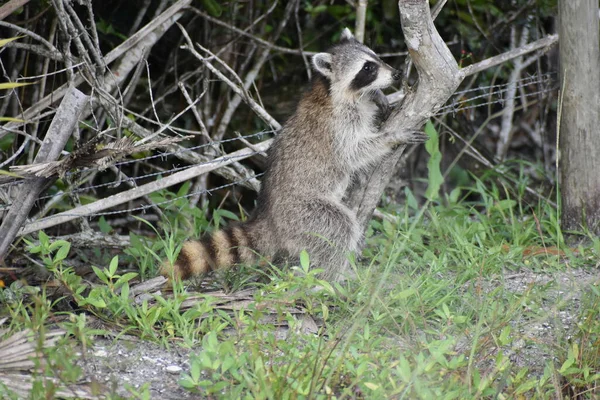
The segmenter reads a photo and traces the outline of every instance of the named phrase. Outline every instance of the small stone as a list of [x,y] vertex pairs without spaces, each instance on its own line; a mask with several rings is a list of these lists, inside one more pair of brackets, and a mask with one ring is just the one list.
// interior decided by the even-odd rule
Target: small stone
[[171,374],[179,374],[182,370],[182,368],[176,365],[171,365],[166,367],[166,371]]
[[92,354],[97,357],[107,357],[108,355],[107,351],[103,349],[99,349],[101,350],[97,350]]

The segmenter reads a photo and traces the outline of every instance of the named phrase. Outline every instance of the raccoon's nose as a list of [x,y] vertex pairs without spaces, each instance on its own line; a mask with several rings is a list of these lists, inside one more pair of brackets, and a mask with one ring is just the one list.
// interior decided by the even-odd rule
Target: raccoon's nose
[[400,80],[402,76],[401,71],[397,70],[395,70],[392,75],[392,78],[395,80]]

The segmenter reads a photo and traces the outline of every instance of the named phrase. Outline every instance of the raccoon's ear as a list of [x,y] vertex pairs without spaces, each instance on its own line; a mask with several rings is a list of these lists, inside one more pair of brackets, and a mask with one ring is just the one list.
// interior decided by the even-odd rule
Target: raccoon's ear
[[351,31],[347,27],[343,29],[343,30],[340,37],[340,42],[355,40],[355,38]]
[[331,77],[333,73],[332,68],[332,58],[331,54],[327,53],[316,53],[312,58],[312,63],[315,70],[320,73],[327,77]]

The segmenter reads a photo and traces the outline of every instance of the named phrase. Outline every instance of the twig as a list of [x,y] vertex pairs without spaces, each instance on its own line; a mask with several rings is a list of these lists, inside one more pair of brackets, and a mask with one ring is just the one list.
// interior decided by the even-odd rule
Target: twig
[[437,17],[447,2],[447,0],[441,0],[436,3],[431,13],[433,21],[434,19],[434,22],[437,18]]
[[[75,248],[110,248],[121,249],[131,245],[130,237],[125,235],[109,234],[103,234],[89,230],[86,231],[68,235],[52,237],[52,241],[63,240],[67,241]],[[111,226],[113,226],[112,221],[111,222]]]
[[[298,36],[298,42],[301,50],[304,48],[302,31],[300,25],[299,16],[299,12],[300,0],[296,0],[294,12],[296,27],[297,32]],[[301,56],[305,65],[306,70],[309,81],[312,79],[312,70],[306,53],[302,52]]]
[[[141,47],[147,47],[156,42],[161,35],[182,15],[182,9],[190,5],[192,0],[178,0],[158,17],[154,19],[136,33],[110,52],[104,58],[104,62],[108,65],[123,55],[131,51],[137,45],[142,42]],[[69,88],[69,84],[64,84],[33,105],[22,114],[21,118],[27,121],[32,119],[37,115],[41,113],[43,109],[61,100]],[[5,125],[7,129],[0,125],[0,139],[8,133],[8,129],[21,125],[21,123],[10,122]],[[79,73],[76,73],[74,85],[77,86],[84,82],[83,76]],[[5,23],[0,21],[0,26]]]
[[220,79],[228,85],[234,92],[242,97],[253,111],[262,119],[275,129],[281,129],[281,125],[274,119],[255,101],[244,94],[244,92],[235,84],[218,70],[208,61],[194,49],[194,46],[189,36],[183,27],[180,28],[187,42],[187,46],[182,46],[193,54],[197,58],[204,63],[204,65]]
[[[179,81],[178,86],[181,92],[189,105],[194,104],[194,107],[191,107],[192,112],[200,128],[201,135],[210,143],[212,140],[196,107],[195,108],[195,103],[201,99],[205,93],[205,91],[198,97],[196,101],[192,101],[192,100],[183,83]],[[213,146],[213,150],[215,150],[218,154],[218,149]]]
[[[43,44],[51,53],[60,53],[58,49],[45,39],[39,35],[29,30],[8,22],[0,21],[0,27],[5,27],[13,30],[20,33],[27,35]],[[14,43],[16,42],[11,42]]]
[[[40,83],[36,87],[38,90],[38,95],[33,102],[39,101],[44,95],[48,78],[50,75],[48,71],[50,63],[50,59],[44,58],[43,64],[41,72]],[[49,41],[52,42],[54,41],[58,25],[56,18],[53,18],[50,25],[49,34]],[[37,139],[40,124],[39,120],[35,121],[31,130],[31,136]],[[34,150],[35,146],[32,146],[31,150],[28,155],[27,163],[32,163],[34,159]]]
[[267,157],[267,154],[263,151],[262,151],[255,145],[246,140],[238,131],[235,131],[235,134],[241,142],[249,148],[256,152],[258,154],[262,155],[263,157]]
[[131,78],[122,93],[123,102],[122,103],[123,106],[126,107],[131,99],[135,91],[135,89],[143,71],[147,61],[147,52],[144,52],[141,59],[133,73]]
[[[91,47],[96,51],[98,55],[101,55],[100,44],[94,16],[93,11],[92,4],[92,0],[81,1],[85,4],[88,14],[88,21],[90,25],[90,30],[94,45]],[[104,67],[103,59],[100,59],[98,66]]]
[[305,51],[301,49],[293,49],[275,45],[265,40],[255,36],[243,30],[212,17],[209,15],[193,7],[190,7],[190,11],[191,11],[216,24],[224,27],[249,38],[261,45],[275,51],[288,54],[302,55],[300,54],[313,55],[317,53],[315,52]]
[[76,35],[83,38],[83,42],[87,45],[88,52],[86,52],[82,42],[81,42],[81,51],[83,51],[87,54],[89,51],[94,60],[97,67],[100,71],[105,67],[103,58],[100,52],[99,46],[98,39],[96,35],[95,26],[91,28],[94,33],[95,38],[95,42],[93,42],[88,32],[69,2],[65,2],[66,8],[71,17],[69,20],[70,25],[70,29],[74,31],[78,30],[81,35]]
[[81,50],[82,45],[81,45],[80,40],[75,34],[75,32],[70,32],[67,23],[69,19],[65,12],[62,0],[51,0],[55,13],[56,11],[57,17],[58,25],[63,34],[63,40],[60,41],[62,46],[63,52],[62,54],[64,63],[67,68],[68,83],[70,86],[74,86],[75,76],[71,69],[73,58],[71,54],[71,41],[75,39],[76,46],[85,64],[89,65],[91,63],[86,57],[86,52]]
[[[56,61],[62,61],[63,57],[62,53],[58,50],[54,51],[45,49],[45,46],[37,45],[29,43],[23,43],[15,41],[16,42],[11,42],[6,45],[7,48],[12,48],[25,50],[39,55],[46,58]],[[67,68],[63,69],[66,70]]]
[[[198,164],[203,164],[212,161],[210,157],[194,152],[186,151],[187,149],[177,144],[173,144],[167,147],[168,152],[172,153],[178,158],[191,165]],[[147,138],[153,135],[153,132],[145,128],[128,118],[122,118],[123,127],[132,131],[137,136],[143,138]],[[108,94],[104,94],[99,100],[110,115],[117,115],[121,113],[119,106],[114,98],[110,99]],[[242,179],[237,172],[227,165],[216,170],[215,173],[232,182],[240,181]],[[259,184],[255,179],[241,183],[245,186],[255,191]]]
[[[250,87],[254,82],[267,59],[270,53],[270,48],[264,48],[260,53],[255,63],[251,69],[247,74],[243,82],[242,88],[244,92],[243,94],[236,94],[230,101],[224,113],[213,137],[214,140],[220,140],[225,134],[226,129],[240,103],[243,98],[250,99],[250,97],[247,92]],[[271,38],[272,42],[274,42],[278,39],[290,18],[295,7],[295,2],[293,1],[288,3],[285,10],[283,19],[280,22]],[[259,107],[264,110],[263,106]]]
[[[271,14],[278,4],[278,0],[274,0],[271,5],[267,11],[263,13],[250,24],[243,29],[244,32],[248,32],[252,30],[258,23],[266,18]],[[237,41],[240,38],[238,37],[231,41],[215,54],[219,55],[228,50],[229,47]],[[251,58],[251,51],[246,56],[249,62]],[[243,71],[246,68],[242,67],[239,71]],[[254,42],[252,46],[257,46]],[[236,18],[231,18],[234,19]]]
[[138,13],[131,27],[127,36],[131,36],[138,28],[142,21],[146,13],[151,2],[151,0],[144,0],[144,3],[140,6],[139,4],[138,7]]

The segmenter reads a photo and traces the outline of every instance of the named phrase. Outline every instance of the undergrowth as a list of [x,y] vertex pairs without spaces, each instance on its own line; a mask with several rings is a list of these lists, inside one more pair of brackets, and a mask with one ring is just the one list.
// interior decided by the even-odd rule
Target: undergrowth
[[[183,372],[179,383],[187,390],[213,398],[297,399],[306,398],[424,399],[597,398],[600,366],[600,292],[595,281],[578,281],[573,271],[597,266],[600,241],[591,235],[577,247],[568,247],[560,231],[556,209],[546,200],[529,196],[524,174],[516,174],[517,185],[508,184],[501,173],[473,179],[470,185],[440,196],[438,183],[430,182],[426,205],[420,206],[407,188],[404,207],[384,209],[385,219],[372,221],[366,234],[367,246],[360,259],[353,261],[357,279],[333,286],[319,279],[318,270],[308,270],[309,254],[303,253],[298,266],[282,269],[272,266],[268,270],[253,268],[227,273],[219,282],[231,291],[254,286],[253,302],[244,309],[228,312],[218,309],[210,295],[184,311],[181,306],[190,293],[184,285],[175,282],[171,296],[156,295],[139,303],[131,302],[130,282],[155,275],[155,267],[164,257],[174,259],[185,236],[216,228],[226,219],[238,218],[228,211],[214,211],[212,221],[181,199],[165,211],[170,233],[155,240],[132,235],[132,244],[122,256],[137,260],[140,273],[119,272],[117,256],[104,267],[92,268],[99,284],[90,286],[69,267],[70,243],[51,240],[43,233],[29,244],[29,255],[40,261],[63,289],[60,299],[50,299],[45,291],[15,283],[0,292],[3,307],[0,316],[10,317],[9,334],[28,327],[43,337],[46,326],[57,325],[68,332],[70,339],[51,349],[43,349],[46,366],[38,370],[32,398],[52,397],[53,388],[44,383],[43,376],[52,376],[66,383],[75,381],[82,372],[74,366],[78,347],[88,348],[102,331],[87,326],[91,315],[110,324],[118,334],[130,334],[168,346],[179,345],[194,349],[189,370]],[[299,307],[320,325],[316,332],[307,333],[299,316],[289,310],[291,306]],[[69,300],[75,308],[57,323],[56,303]],[[130,388],[131,397],[148,399],[149,391]],[[431,164],[430,181],[442,178]],[[571,323],[563,322],[566,314],[573,316]],[[0,387],[1,396],[13,396]]]

